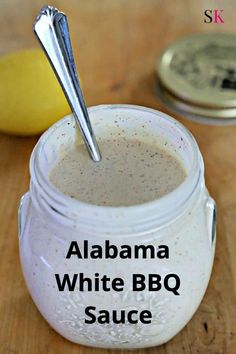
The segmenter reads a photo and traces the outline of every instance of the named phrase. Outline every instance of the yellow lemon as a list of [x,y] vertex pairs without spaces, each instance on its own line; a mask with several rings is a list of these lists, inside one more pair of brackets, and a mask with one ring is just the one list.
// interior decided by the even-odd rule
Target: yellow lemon
[[38,134],[47,129],[50,125],[70,112],[69,106],[64,96],[61,88],[50,65],[47,60],[42,50],[32,50],[25,50],[9,54],[0,58],[0,131],[17,135],[21,135],[25,136]]

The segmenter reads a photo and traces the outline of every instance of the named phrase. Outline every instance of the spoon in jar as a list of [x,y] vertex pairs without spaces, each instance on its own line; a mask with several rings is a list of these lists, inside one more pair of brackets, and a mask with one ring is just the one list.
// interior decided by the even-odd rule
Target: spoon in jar
[[80,129],[84,141],[90,156],[94,162],[98,162],[101,160],[101,156],[91,124],[80,85],[77,73],[71,44],[67,19],[66,15],[55,8],[50,6],[43,7],[36,19],[33,29],[54,71],[63,90],[67,100],[72,110],[76,122]]

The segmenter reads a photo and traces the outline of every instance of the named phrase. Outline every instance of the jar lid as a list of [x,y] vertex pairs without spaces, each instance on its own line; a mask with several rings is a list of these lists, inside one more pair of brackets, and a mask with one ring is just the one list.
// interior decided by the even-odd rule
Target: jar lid
[[158,78],[163,88],[170,93],[172,99],[174,95],[179,105],[184,100],[188,112],[193,110],[196,114],[205,115],[211,114],[212,117],[219,117],[224,118],[226,112],[230,116],[235,116],[235,111],[225,111],[225,109],[236,108],[236,35],[217,33],[204,33],[190,36],[177,41],[165,50],[158,62],[157,69]]
[[158,96],[166,107],[168,107],[172,112],[177,113],[187,118],[201,123],[212,124],[236,124],[236,108],[227,108],[223,109],[211,108],[203,106],[199,106],[191,104],[186,101],[181,100],[177,97],[164,88],[162,84],[158,81],[157,88]]

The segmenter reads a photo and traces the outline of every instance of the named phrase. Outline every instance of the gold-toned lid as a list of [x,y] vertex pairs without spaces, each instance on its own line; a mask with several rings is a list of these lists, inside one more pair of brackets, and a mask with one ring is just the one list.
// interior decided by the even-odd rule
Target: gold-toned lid
[[190,36],[177,41],[164,51],[158,63],[157,70],[158,77],[163,87],[180,99],[190,104],[215,109],[236,108],[236,35],[217,33],[205,33]]
[[158,96],[167,108],[169,108],[172,112],[177,113],[185,117],[202,123],[211,124],[236,124],[236,108],[228,108],[224,109],[203,107],[195,105],[190,104],[185,101],[179,99],[168,91],[158,82],[157,87]]

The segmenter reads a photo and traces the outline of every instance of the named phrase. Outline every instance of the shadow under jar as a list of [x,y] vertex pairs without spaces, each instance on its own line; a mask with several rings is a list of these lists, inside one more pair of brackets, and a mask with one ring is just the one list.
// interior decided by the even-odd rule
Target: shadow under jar
[[[71,147],[78,137],[72,115],[66,117],[56,123],[42,135],[31,156],[30,167],[31,176],[30,189],[22,198],[19,210],[19,235],[21,264],[28,289],[38,309],[51,326],[64,337],[74,342],[97,347],[116,348],[139,348],[160,345],[168,341],[184,327],[194,314],[205,292],[210,276],[214,257],[215,241],[215,204],[205,188],[203,160],[195,140],[183,125],[163,113],[148,108],[128,105],[102,105],[89,108],[91,121],[98,139],[107,139],[112,131],[115,139],[118,133],[126,137],[156,143],[179,158],[185,167],[188,176],[176,189],[159,199],[138,205],[123,207],[100,206],[89,204],[73,199],[57,190],[49,181],[49,174],[63,150]],[[128,245],[133,249],[137,245],[168,246],[169,258],[165,258],[111,259],[90,259],[66,258],[71,242],[76,240],[83,251],[84,241],[88,241],[90,245],[99,245],[104,249],[105,239],[115,246]],[[58,289],[55,274],[72,276],[79,273],[94,280],[94,274],[105,275],[112,279],[116,277],[122,278],[125,284],[123,291],[78,291],[75,286],[74,291],[69,291],[66,286],[63,292]],[[136,323],[110,324],[93,323],[87,325],[85,310],[89,306],[97,307],[94,313],[97,317],[100,310],[116,311],[147,310],[153,315],[150,324]],[[180,282],[177,294],[165,288],[164,281],[167,274],[177,274]],[[142,291],[133,291],[132,274],[143,274],[146,278],[146,289]],[[158,274],[161,278],[158,291],[148,291],[148,274]],[[120,129],[114,129],[118,121]],[[174,284],[168,284],[173,288]]]

